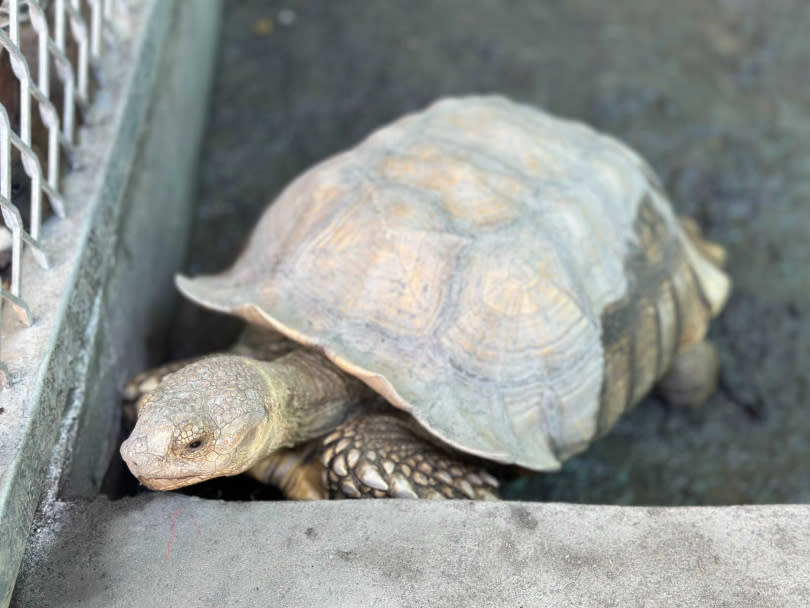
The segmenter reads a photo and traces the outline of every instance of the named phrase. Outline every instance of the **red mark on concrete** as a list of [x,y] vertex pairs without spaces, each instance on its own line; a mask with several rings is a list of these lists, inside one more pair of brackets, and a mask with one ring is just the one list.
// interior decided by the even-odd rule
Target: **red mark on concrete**
[[[169,560],[173,543],[177,535],[176,530],[176,526],[179,515],[187,509],[181,507],[171,512],[171,521],[169,533],[169,540],[168,540],[166,553],[163,558],[164,562]],[[201,529],[193,514],[187,511],[188,515],[195,527],[198,536],[201,535]]]

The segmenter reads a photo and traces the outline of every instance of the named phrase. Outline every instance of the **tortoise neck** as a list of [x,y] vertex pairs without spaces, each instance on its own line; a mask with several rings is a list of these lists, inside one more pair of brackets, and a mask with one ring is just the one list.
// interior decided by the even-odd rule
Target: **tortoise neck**
[[255,361],[262,371],[268,386],[270,402],[276,405],[269,409],[270,426],[280,430],[281,445],[268,446],[268,452],[272,452],[281,447],[291,447],[321,436],[333,430],[356,412],[358,405],[371,391],[362,382],[339,369],[323,355],[310,349],[301,348],[270,362]]

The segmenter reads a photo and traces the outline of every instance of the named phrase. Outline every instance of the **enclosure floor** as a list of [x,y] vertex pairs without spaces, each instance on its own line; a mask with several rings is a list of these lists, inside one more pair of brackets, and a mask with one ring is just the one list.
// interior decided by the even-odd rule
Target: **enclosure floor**
[[[711,330],[723,363],[722,388],[705,408],[697,411],[674,411],[652,398],[624,417],[613,432],[555,475],[536,476],[510,489],[511,497],[596,503],[665,505],[810,502],[810,420],[807,389],[810,366],[810,245],[810,78],[810,13],[806,0],[690,1],[673,2],[574,0],[563,2],[421,1],[405,3],[353,1],[276,3],[259,0],[226,3],[221,53],[209,129],[203,152],[195,232],[187,270],[192,273],[221,270],[235,258],[257,217],[287,181],[313,163],[355,143],[374,128],[445,95],[495,91],[588,122],[633,144],[660,174],[678,212],[694,216],[727,250],[735,289],[726,311]],[[170,339],[170,356],[177,357],[227,346],[236,329],[186,306]]]

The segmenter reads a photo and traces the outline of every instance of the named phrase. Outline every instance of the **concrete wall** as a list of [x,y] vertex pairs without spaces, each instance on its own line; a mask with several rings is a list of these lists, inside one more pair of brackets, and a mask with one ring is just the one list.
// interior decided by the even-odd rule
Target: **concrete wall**
[[0,584],[0,606],[9,601],[34,514],[43,490],[55,494],[58,486],[67,496],[96,494],[116,436],[120,384],[126,376],[142,366],[147,355],[142,335],[166,326],[174,293],[170,279],[185,255],[199,144],[205,118],[220,12],[219,2],[178,2],[171,0],[146,0],[134,3],[130,27],[104,58],[101,86],[82,131],[78,168],[64,179],[64,191],[68,204],[68,219],[50,221],[42,231],[52,268],[42,272],[29,262],[26,266],[26,296],[35,318],[34,327],[21,331],[10,326],[10,315],[5,315],[3,354],[11,369],[12,386],[2,393],[3,410],[0,421]]

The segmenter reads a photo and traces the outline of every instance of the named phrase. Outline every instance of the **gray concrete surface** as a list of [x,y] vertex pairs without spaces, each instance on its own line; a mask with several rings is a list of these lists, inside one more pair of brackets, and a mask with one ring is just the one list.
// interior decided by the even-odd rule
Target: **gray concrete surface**
[[807,533],[810,506],[790,506],[675,509],[579,506],[564,504],[377,501],[301,503],[222,502],[175,495],[150,495],[112,502],[105,499],[55,504],[22,574],[11,605],[20,608],[204,606],[364,607],[469,606],[684,607],[783,607],[810,605],[810,537]]
[[[78,167],[63,178],[63,189],[67,203],[67,219],[52,218],[43,226],[42,239],[52,267],[45,272],[26,259],[25,296],[36,320],[30,329],[16,328],[10,314],[4,315],[3,355],[12,370],[12,386],[0,395],[0,607],[8,602],[42,490],[67,495],[97,492],[115,444],[118,425],[117,391],[126,376],[144,365],[147,343],[132,337],[167,324],[172,297],[171,276],[185,252],[197,154],[203,122],[219,15],[217,2],[186,4],[157,0],[131,3],[132,19],[121,23],[121,36],[105,57],[101,73],[103,81],[79,134]],[[45,478],[50,461],[56,466],[51,480]]]

